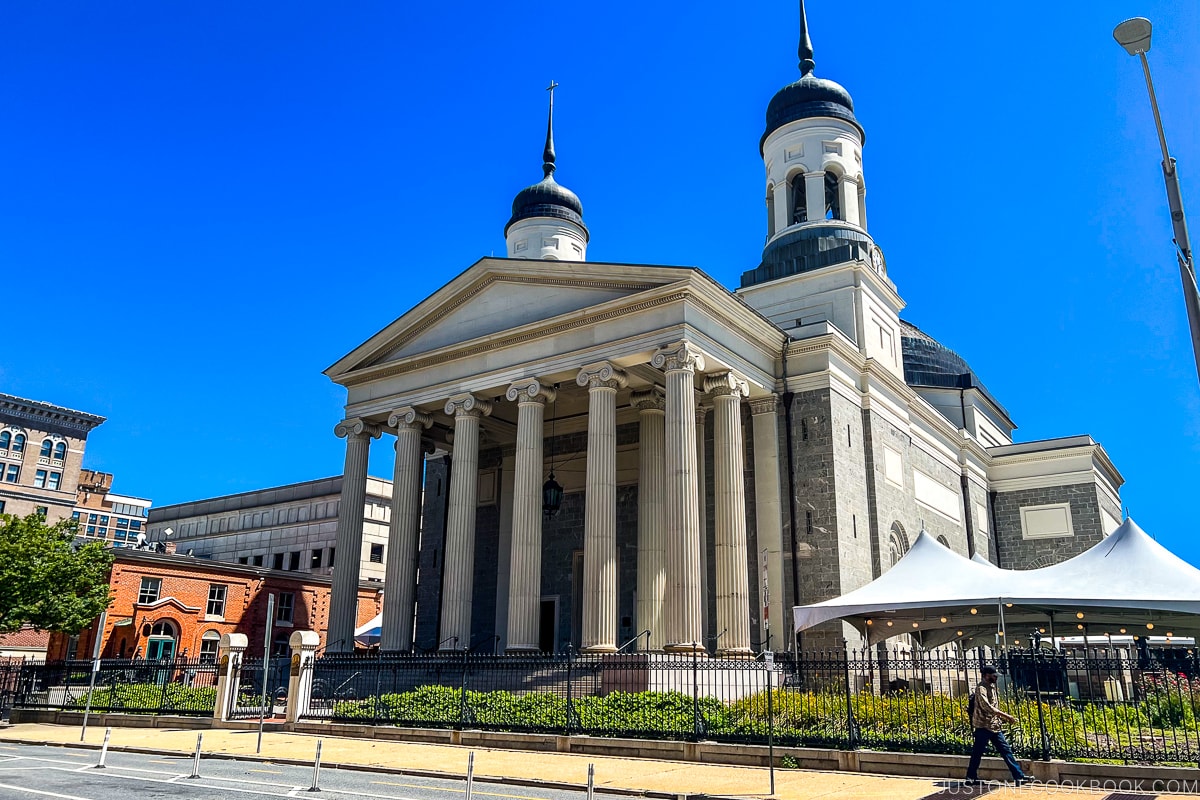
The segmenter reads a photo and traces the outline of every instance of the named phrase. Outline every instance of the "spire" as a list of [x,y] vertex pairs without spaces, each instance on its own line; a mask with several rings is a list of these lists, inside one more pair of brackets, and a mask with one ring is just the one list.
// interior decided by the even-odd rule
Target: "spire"
[[803,77],[812,73],[815,66],[813,59],[813,49],[808,30],[805,11],[804,0],[799,1],[799,16],[800,36],[798,54],[800,59],[799,67]]
[[543,157],[543,169],[545,177],[550,177],[555,170],[555,154],[553,140],[553,97],[554,89],[560,85],[552,80],[550,85],[546,88],[550,94],[546,141]]

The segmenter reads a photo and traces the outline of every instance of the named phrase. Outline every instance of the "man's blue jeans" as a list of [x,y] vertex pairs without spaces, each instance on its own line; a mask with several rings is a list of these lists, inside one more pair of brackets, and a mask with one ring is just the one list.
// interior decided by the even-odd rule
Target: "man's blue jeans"
[[967,771],[967,780],[978,780],[977,772],[980,762],[989,742],[995,747],[1009,769],[1014,780],[1020,780],[1026,777],[1015,759],[1011,748],[1002,732],[994,731],[984,728],[974,728],[974,743]]

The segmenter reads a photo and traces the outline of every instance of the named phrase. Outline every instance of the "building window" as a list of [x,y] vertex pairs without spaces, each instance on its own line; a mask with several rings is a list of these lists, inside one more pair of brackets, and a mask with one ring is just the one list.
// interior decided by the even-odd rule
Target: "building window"
[[276,622],[292,623],[294,614],[294,593],[288,592],[281,592],[278,597],[278,601],[276,607]]
[[65,459],[66,447],[66,442],[58,442],[55,446],[52,458],[61,461]]
[[49,459],[52,453],[54,442],[49,439],[45,439],[42,443],[39,455],[41,457]]
[[806,180],[804,174],[800,173],[795,176],[792,183],[792,224],[802,223],[807,221],[807,211]]
[[207,604],[206,609],[206,615],[210,617],[219,617],[223,618],[226,601],[227,590],[227,586],[222,584],[210,584]]
[[16,453],[23,453],[25,448],[26,438],[24,434],[17,434],[13,439],[12,444],[10,449]]
[[336,547],[331,547],[327,549],[329,553],[326,565],[329,567],[333,567],[335,562]]
[[43,517],[46,517],[48,514],[48,507],[44,506],[37,506],[34,512]]
[[160,578],[142,577],[138,598],[138,604],[149,604],[159,601],[162,579]]
[[892,524],[890,528],[888,540],[888,568],[895,566],[908,550],[909,546],[907,536],[902,525],[897,521]]
[[238,559],[238,563],[242,565],[249,565],[249,556],[240,556]]
[[47,476],[47,470],[37,470],[35,474],[34,485],[35,488],[45,488]]
[[284,658],[288,656],[290,648],[290,635],[287,631],[275,634],[272,644],[271,655],[274,658]]
[[260,567],[264,565],[264,555],[260,554],[252,557],[251,564],[254,566]]
[[839,220],[843,219],[842,210],[840,206],[839,178],[834,172],[827,171],[824,178],[825,194],[826,219],[835,219]]
[[369,561],[372,563],[383,563],[384,551],[384,544],[371,544],[370,548]]
[[282,570],[284,565],[284,553],[274,553],[273,556],[273,569]]
[[10,447],[12,439],[12,434],[8,431],[0,432],[0,450],[6,450]]
[[288,571],[297,571],[300,566],[300,561],[301,551],[291,551],[288,555]]
[[310,565],[310,569],[319,569],[322,565],[322,550],[320,548],[311,550]]
[[199,660],[203,663],[216,663],[219,649],[220,635],[217,631],[208,631],[203,634],[200,647]]
[[11,483],[18,483],[20,471],[20,466],[15,464],[9,464],[5,473],[4,478],[5,481]]
[[0,501],[0,513],[4,513],[5,507],[5,501],[1,500]]
[[52,490],[57,490],[60,488],[61,478],[61,473],[50,471],[47,487]]

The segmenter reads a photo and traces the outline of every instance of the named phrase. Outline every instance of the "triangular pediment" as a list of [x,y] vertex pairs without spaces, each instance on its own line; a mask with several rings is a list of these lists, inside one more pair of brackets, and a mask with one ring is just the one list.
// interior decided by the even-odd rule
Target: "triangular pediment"
[[477,263],[328,369],[325,373],[334,379],[349,372],[409,358],[459,344],[486,339],[511,330],[629,297],[685,279],[692,270],[687,268],[632,265],[530,261],[487,258]]

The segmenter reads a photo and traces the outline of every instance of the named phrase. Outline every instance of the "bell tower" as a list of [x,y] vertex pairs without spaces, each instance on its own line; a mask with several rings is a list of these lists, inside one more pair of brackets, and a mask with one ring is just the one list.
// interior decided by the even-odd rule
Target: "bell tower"
[[848,91],[834,81],[817,77],[803,0],[799,4],[799,79],[779,90],[767,106],[765,131],[759,143],[766,174],[767,235],[760,266],[742,274],[740,296],[798,339],[816,334],[820,323],[832,325],[855,341],[864,355],[876,358],[899,376],[903,374],[898,312],[904,305],[888,275],[883,255],[868,233],[862,155],[865,134]]

